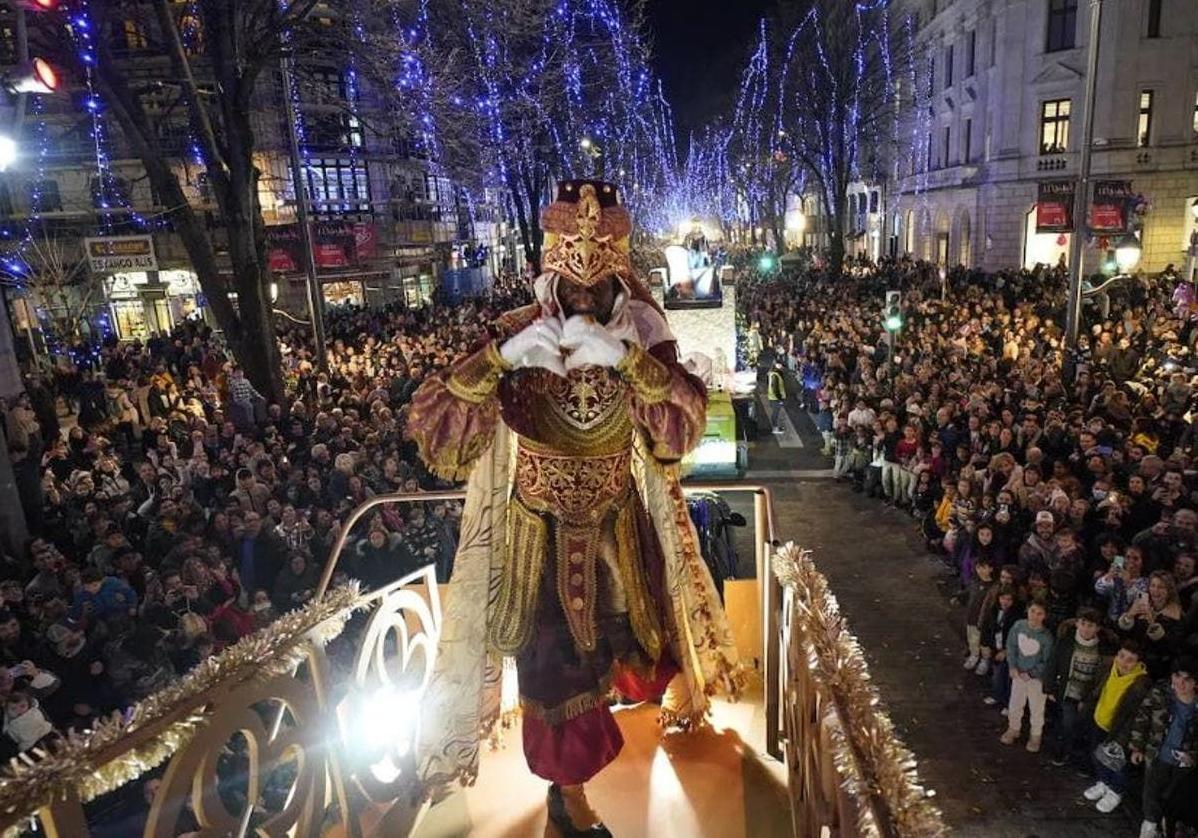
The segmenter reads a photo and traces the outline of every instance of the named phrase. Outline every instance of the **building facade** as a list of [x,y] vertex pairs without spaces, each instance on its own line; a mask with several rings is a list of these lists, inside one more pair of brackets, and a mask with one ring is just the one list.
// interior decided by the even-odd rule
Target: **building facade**
[[[167,211],[151,190],[141,164],[113,118],[79,107],[89,94],[82,88],[43,97],[20,125],[21,161],[0,180],[0,220],[10,232],[9,253],[22,237],[28,241],[19,247],[32,274],[12,309],[18,330],[31,336],[41,327],[82,321],[84,332],[130,339],[169,329],[180,318],[204,313],[205,300],[179,236],[161,221]],[[312,223],[314,259],[326,303],[384,304],[400,301],[415,305],[429,298],[445,270],[479,267],[493,275],[507,256],[516,254],[494,193],[470,194],[441,174],[428,149],[351,68],[308,56],[296,74],[299,135]],[[281,77],[277,72],[261,84],[251,108],[251,126],[256,138],[260,194],[276,308],[297,320],[307,318],[304,258],[299,248],[296,191],[291,173],[289,136]],[[221,221],[184,111],[166,91],[159,106],[152,97],[142,98],[191,205],[204,213],[219,257],[223,261]],[[88,237],[133,234],[152,235],[155,269],[99,273],[89,271],[83,244]],[[170,78],[170,63],[138,20],[130,18],[109,49],[133,79]],[[17,63],[15,11],[0,7],[0,69]],[[200,87],[205,84],[203,63],[195,62]],[[99,158],[109,176],[101,182]],[[64,267],[59,282],[53,266]]]
[[[917,42],[914,78],[901,81],[896,92],[905,109],[886,216],[888,250],[938,262],[994,269],[1056,263],[1069,255],[1069,232],[1036,232],[1039,184],[1078,176],[1091,11],[1088,0],[902,0],[902,8],[912,16]],[[1142,240],[1141,270],[1157,273],[1171,263],[1182,269],[1192,264],[1188,252],[1198,212],[1198,18],[1192,0],[1106,0],[1102,5],[1091,177],[1093,181],[1131,182],[1127,226]],[[1087,271],[1099,269],[1115,245],[1109,236],[1087,236],[1082,260]]]

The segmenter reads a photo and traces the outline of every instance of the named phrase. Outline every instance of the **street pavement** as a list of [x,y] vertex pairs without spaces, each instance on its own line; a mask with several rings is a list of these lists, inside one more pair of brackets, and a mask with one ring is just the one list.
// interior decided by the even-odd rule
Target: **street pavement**
[[[1101,815],[1080,794],[1092,781],[1075,770],[1052,767],[1045,753],[1027,754],[1023,741],[1009,748],[998,741],[1006,723],[998,708],[982,704],[988,681],[962,669],[965,650],[963,607],[950,603],[946,587],[950,575],[942,562],[926,552],[911,516],[859,495],[830,475],[830,460],[820,455],[821,441],[809,417],[794,404],[788,404],[789,424],[803,440],[802,448],[770,434],[766,420],[763,435],[750,447],[748,479],[761,480],[774,487],[779,537],[812,550],[866,656],[874,680],[900,736],[918,758],[921,779],[937,793],[937,801],[954,836],[985,836],[989,838],[1080,838],[1137,834],[1138,817],[1126,803],[1112,815]],[[739,565],[752,574],[751,533],[743,531]]]

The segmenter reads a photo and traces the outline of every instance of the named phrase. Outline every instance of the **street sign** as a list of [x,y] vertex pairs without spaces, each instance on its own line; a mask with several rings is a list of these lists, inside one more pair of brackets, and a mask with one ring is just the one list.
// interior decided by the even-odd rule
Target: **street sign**
[[147,235],[84,238],[84,245],[90,271],[95,274],[109,274],[127,272],[157,271],[158,267],[152,237]]

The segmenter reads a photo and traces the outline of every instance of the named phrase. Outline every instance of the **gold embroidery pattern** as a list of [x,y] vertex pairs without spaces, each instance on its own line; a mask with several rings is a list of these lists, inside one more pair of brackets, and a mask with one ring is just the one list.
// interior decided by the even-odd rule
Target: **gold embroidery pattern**
[[668,368],[638,345],[630,344],[627,349],[627,354],[617,367],[617,371],[621,373],[631,385],[638,398],[646,404],[655,404],[666,400],[670,394],[672,377]]
[[643,566],[636,528],[636,498],[618,510],[615,525],[615,532],[617,551],[617,562],[625,593],[629,619],[635,638],[652,661],[659,661],[663,645],[663,639],[657,609],[651,595]]
[[536,407],[534,411],[535,440],[528,440],[529,446],[546,454],[567,451],[576,456],[606,455],[631,448],[633,425],[628,405],[629,384],[609,370],[596,367],[588,367],[571,371],[567,380],[542,370],[531,371],[523,380],[531,390]]
[[600,547],[601,529],[597,526],[574,527],[560,520],[556,526],[557,570],[556,586],[562,610],[577,649],[584,652],[593,651],[597,644],[597,632],[595,620],[595,609],[597,597],[596,564]]
[[630,484],[630,466],[631,452],[627,450],[611,455],[598,457],[578,457],[543,453],[530,447],[527,440],[520,438],[516,463],[516,485],[519,498],[534,511],[548,513],[569,524],[597,528],[603,517],[615,502],[625,496]]
[[488,646],[499,653],[513,655],[523,649],[531,637],[539,595],[541,575],[548,550],[548,526],[542,518],[515,499],[508,504],[504,569],[488,631]]
[[612,673],[608,672],[601,680],[595,689],[573,696],[563,703],[550,707],[532,699],[521,696],[520,700],[523,713],[539,719],[549,726],[554,726],[577,717],[598,707],[607,705],[612,683]]
[[[553,231],[554,224],[545,225],[546,232],[542,268],[546,271],[556,273],[584,286],[590,286],[610,275],[632,275],[628,234],[613,227],[612,222],[605,224],[597,194],[593,185],[587,184],[581,187],[573,221],[577,233],[565,232],[557,233]],[[619,208],[613,208],[607,212],[614,217],[620,212]]]
[[474,404],[481,403],[494,395],[499,380],[503,373],[511,369],[501,356],[496,344],[493,340],[483,348],[466,359],[454,368],[447,382],[447,388],[452,395],[464,401]]

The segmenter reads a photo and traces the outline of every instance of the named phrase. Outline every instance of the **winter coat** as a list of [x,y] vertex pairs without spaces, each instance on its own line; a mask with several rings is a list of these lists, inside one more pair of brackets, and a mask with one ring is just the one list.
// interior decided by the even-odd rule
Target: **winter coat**
[[[1144,753],[1146,764],[1151,764],[1155,759],[1158,751],[1166,735],[1172,716],[1174,697],[1172,688],[1168,682],[1161,682],[1154,687],[1140,706],[1130,731],[1129,746]],[[1198,713],[1194,713],[1182,739],[1181,752],[1188,754],[1191,760],[1198,762]]]

